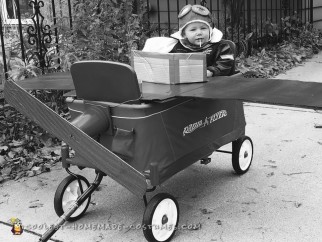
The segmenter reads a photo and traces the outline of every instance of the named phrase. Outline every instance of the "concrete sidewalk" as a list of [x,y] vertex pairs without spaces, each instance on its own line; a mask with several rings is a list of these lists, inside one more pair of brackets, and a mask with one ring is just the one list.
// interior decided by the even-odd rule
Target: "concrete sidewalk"
[[[212,162],[206,166],[196,163],[168,180],[155,192],[148,195],[149,199],[158,192],[166,192],[175,196],[180,206],[180,225],[183,229],[177,231],[173,241],[248,241],[320,241],[322,236],[322,212],[320,208],[322,200],[322,129],[314,127],[322,124],[322,114],[313,110],[245,103],[245,114],[247,123],[246,134],[252,138],[255,152],[252,166],[248,173],[242,176],[234,175],[231,165],[231,155],[218,153],[212,155]],[[54,211],[53,202],[55,191],[60,182],[68,175],[58,163],[51,171],[32,178],[25,178],[0,184],[0,242],[18,241],[29,242],[38,241],[39,235],[44,233],[47,227],[54,223],[57,217]],[[140,225],[144,211],[143,201],[109,178],[105,177],[98,191],[93,194],[91,203],[86,214],[78,222],[68,223],[54,235],[51,241],[73,242],[124,241],[145,241]],[[322,52],[300,66],[296,67],[277,78],[322,82]],[[9,222],[12,217],[20,218],[25,229],[22,235],[12,235]],[[75,167],[72,170],[85,176],[92,182],[95,175],[92,170],[79,171]],[[110,229],[98,230],[97,225],[104,225]],[[129,229],[133,224],[136,229]],[[231,149],[229,145],[223,149]],[[194,226],[198,229],[188,228]]]
[[307,60],[304,64],[299,65],[296,67],[289,70],[284,74],[280,74],[275,78],[283,79],[298,80],[302,81],[317,82],[322,82],[322,52],[319,53],[312,58]]

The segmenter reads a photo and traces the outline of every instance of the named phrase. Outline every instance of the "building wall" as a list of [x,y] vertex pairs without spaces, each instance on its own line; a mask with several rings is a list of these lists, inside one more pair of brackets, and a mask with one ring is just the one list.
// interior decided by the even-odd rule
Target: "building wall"
[[322,0],[314,0],[313,3],[314,8],[313,11],[313,15],[314,27],[318,29],[322,30]]

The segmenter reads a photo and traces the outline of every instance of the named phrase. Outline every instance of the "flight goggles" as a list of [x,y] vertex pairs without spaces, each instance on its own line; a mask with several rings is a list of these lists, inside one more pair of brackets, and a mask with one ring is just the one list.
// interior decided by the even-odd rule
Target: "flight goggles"
[[209,16],[210,18],[210,12],[206,7],[199,5],[193,5],[189,4],[185,6],[184,6],[180,12],[178,16],[179,20],[180,19],[182,18],[192,11],[197,14],[201,15],[202,16]]

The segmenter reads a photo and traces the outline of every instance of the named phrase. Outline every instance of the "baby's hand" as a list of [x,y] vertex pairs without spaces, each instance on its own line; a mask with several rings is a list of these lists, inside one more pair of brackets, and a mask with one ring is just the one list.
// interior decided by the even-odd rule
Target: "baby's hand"
[[208,70],[207,71],[207,77],[212,77],[213,76],[213,72],[212,72]]

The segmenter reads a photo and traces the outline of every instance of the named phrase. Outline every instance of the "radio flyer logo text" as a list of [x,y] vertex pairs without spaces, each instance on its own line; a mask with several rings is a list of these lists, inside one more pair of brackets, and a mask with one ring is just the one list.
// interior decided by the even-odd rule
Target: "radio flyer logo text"
[[186,136],[184,135],[189,134],[200,128],[202,128],[218,120],[227,116],[227,112],[226,110],[223,110],[219,111],[209,117],[207,117],[203,120],[200,120],[194,123],[190,124],[184,128],[183,132],[183,136]]

